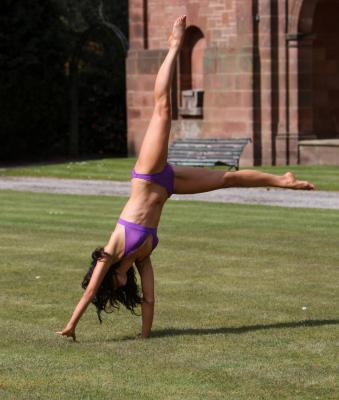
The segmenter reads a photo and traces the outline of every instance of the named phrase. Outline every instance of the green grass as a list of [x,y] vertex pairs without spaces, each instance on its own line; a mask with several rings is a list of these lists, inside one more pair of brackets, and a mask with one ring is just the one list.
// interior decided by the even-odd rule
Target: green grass
[[54,336],[54,332],[64,326],[81,294],[80,283],[89,262],[89,255],[93,248],[107,239],[125,199],[119,198],[0,192],[0,272],[0,327],[0,399],[12,399],[180,400],[233,399],[238,400],[337,399],[339,390],[338,378],[339,306],[338,272],[339,258],[339,211],[168,201],[159,230],[160,243],[153,256],[156,279],[157,304],[152,338],[142,341],[132,339],[139,332],[140,320],[123,310],[106,317],[101,327],[91,306],[77,327],[78,343]]
[[126,181],[130,179],[131,171],[136,160],[135,158],[112,158],[110,159],[104,159],[72,162],[49,164],[43,165],[43,164],[21,167],[16,167],[0,168],[0,176],[23,176],[46,177],[71,178],[78,179],[98,179],[122,181]]
[[[130,179],[130,172],[135,162],[135,158],[117,158],[113,159],[106,159],[43,165],[36,165],[24,167],[0,168],[0,176],[25,176],[48,177],[70,178],[83,179],[103,179],[121,181],[126,181]],[[291,165],[293,166],[263,167],[259,167],[256,169],[266,172],[281,174],[289,170],[294,171],[300,179],[308,180],[314,183],[318,190],[339,190],[339,166],[313,166]],[[225,169],[225,167],[217,167],[217,169]]]

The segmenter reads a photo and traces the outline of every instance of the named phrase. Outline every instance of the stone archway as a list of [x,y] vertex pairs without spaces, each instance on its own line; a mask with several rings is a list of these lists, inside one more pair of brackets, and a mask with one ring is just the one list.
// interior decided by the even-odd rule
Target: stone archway
[[298,162],[312,164],[337,164],[339,153],[339,54],[337,46],[339,39],[339,28],[337,22],[339,18],[339,3],[335,0],[295,0],[290,3],[289,14],[288,32],[287,36],[288,44],[287,50],[289,70],[288,74],[289,110],[291,132],[295,132],[298,144]]
[[312,77],[313,105],[312,103],[314,133],[318,139],[326,139],[339,137],[339,49],[338,45],[339,41],[339,2],[332,0],[323,0],[318,2],[314,13],[313,26],[314,38],[313,42],[312,67]]
[[192,25],[186,28],[183,46],[180,54],[179,67],[179,104],[181,105],[179,113],[183,118],[202,118],[203,112],[203,90],[204,86],[203,77],[204,79],[203,67],[204,53],[206,45],[206,39],[202,31],[197,27]]
[[204,50],[206,46],[206,40],[201,30],[195,26],[189,26],[186,30],[183,45],[180,56],[180,90],[203,88],[203,62]]
[[298,133],[299,139],[327,139],[339,136],[339,120],[337,116],[339,112],[339,52],[336,47],[339,40],[339,28],[337,23],[339,16],[339,2],[332,0],[296,0],[291,4],[289,26],[289,36],[292,42],[298,50],[296,60],[292,60],[292,64],[298,69],[290,72],[297,74],[298,122]]
[[70,95],[71,111],[69,153],[73,158],[82,155],[126,155],[127,147],[125,69],[125,60],[128,46],[127,41],[122,32],[116,26],[106,23],[93,26],[82,34],[69,63],[70,73]]
[[308,33],[312,32],[313,18],[315,8],[319,0],[295,0],[290,3],[289,13],[289,17],[288,30],[289,34]]

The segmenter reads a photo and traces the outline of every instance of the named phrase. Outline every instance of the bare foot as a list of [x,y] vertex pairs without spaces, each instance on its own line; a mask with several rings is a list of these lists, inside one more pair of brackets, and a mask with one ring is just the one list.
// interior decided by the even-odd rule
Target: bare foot
[[286,188],[298,190],[315,190],[315,186],[307,181],[301,181],[296,179],[295,175],[291,172],[288,172],[283,175],[283,187]]
[[186,23],[186,15],[181,15],[183,16],[178,17],[174,23],[172,32],[170,36],[168,41],[169,43],[169,47],[178,49],[181,47],[185,31]]

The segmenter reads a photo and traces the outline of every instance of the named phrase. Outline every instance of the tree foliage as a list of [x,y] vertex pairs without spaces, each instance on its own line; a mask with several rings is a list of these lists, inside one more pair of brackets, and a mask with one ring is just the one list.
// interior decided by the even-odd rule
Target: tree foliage
[[[68,151],[69,122],[70,118],[68,62],[78,43],[81,35],[92,26],[102,24],[107,19],[121,28],[127,35],[127,1],[117,2],[101,0],[32,0],[28,1],[10,0],[2,0],[0,17],[0,161],[38,159],[66,155]],[[91,152],[91,148],[83,151]]]

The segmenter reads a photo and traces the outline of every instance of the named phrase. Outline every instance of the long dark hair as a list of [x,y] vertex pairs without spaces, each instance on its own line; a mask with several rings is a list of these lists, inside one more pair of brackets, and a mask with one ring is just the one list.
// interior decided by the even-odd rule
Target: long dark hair
[[[108,313],[115,311],[113,309],[119,309],[120,304],[124,305],[132,314],[137,315],[135,309],[142,301],[139,288],[137,284],[134,267],[129,268],[127,272],[127,281],[126,285],[115,289],[113,282],[113,277],[116,273],[116,269],[120,266],[120,261],[111,265],[101,284],[91,302],[95,305],[99,321],[102,322],[101,315],[102,310]],[[82,288],[86,289],[89,283],[98,260],[102,260],[109,255],[107,255],[102,247],[98,247],[92,254],[92,262],[82,282]]]

